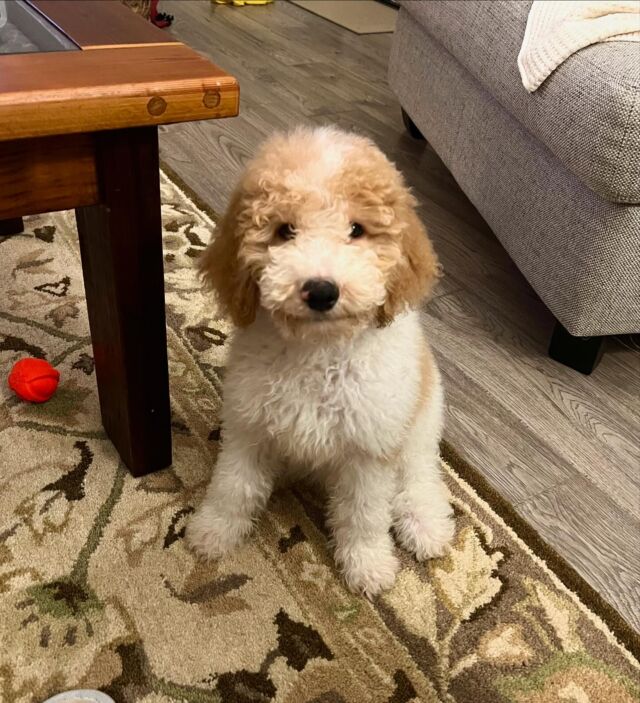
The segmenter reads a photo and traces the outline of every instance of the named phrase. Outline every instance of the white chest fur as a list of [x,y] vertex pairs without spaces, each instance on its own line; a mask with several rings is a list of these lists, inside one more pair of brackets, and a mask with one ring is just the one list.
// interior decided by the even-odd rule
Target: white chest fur
[[416,312],[397,318],[388,328],[366,330],[353,340],[321,345],[284,340],[267,319],[261,318],[249,328],[239,332],[233,343],[225,381],[224,422],[242,428],[249,435],[270,440],[281,454],[292,461],[324,463],[353,452],[365,452],[377,455],[388,454],[398,447],[415,411],[420,382],[420,351],[424,342]]

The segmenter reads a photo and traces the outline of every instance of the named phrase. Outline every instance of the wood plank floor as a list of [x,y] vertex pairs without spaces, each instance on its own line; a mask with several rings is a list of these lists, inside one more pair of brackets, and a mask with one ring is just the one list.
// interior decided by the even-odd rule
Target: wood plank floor
[[614,340],[595,374],[587,378],[545,357],[553,319],[429,145],[414,141],[403,132],[398,103],[386,82],[386,70],[392,35],[356,35],[284,1],[265,7],[232,8],[203,1],[163,0],[161,10],[175,14],[173,34],[238,77],[241,88],[241,114],[237,119],[177,125],[162,129],[161,157],[212,207],[221,213],[240,172],[260,141],[271,132],[303,123],[334,123],[372,137],[403,171],[421,202],[422,213],[445,269],[445,278],[425,313],[425,325],[444,375],[447,400],[446,437],[517,509],[638,631],[640,622],[640,349],[634,340]]

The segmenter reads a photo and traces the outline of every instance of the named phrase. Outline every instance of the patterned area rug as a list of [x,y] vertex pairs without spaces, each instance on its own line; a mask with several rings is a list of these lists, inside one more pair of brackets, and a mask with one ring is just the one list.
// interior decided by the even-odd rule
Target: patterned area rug
[[230,556],[210,565],[196,560],[183,544],[184,523],[205,488],[218,450],[220,430],[216,420],[229,326],[201,293],[192,264],[215,225],[210,216],[164,175],[162,185],[167,304],[175,463],[171,469],[140,479],[129,477],[101,428],[73,213],[28,217],[25,234],[0,239],[0,368],[5,378],[13,362],[23,356],[47,357],[61,372],[61,386],[52,400],[41,406],[17,401],[3,383],[0,412],[0,701],[36,703],[66,688],[99,688],[119,702],[321,703],[413,702],[624,703],[640,700],[638,641],[620,619],[489,491],[476,474],[445,447],[444,470],[457,516],[457,536],[449,555],[420,566],[406,554],[395,588],[371,603],[346,591],[334,570],[323,522],[322,497],[302,489],[275,495],[249,544]]

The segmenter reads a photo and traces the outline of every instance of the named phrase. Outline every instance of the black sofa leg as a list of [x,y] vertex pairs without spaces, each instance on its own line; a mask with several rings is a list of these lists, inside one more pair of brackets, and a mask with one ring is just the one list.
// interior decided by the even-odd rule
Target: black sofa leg
[[419,129],[415,124],[411,118],[403,108],[402,110],[402,117],[404,125],[407,131],[411,137],[417,140],[425,140],[425,138]]
[[556,322],[549,349],[549,357],[575,370],[587,375],[591,374],[598,364],[603,354],[606,338],[601,336],[585,337],[577,337],[572,335],[562,326],[560,322]]

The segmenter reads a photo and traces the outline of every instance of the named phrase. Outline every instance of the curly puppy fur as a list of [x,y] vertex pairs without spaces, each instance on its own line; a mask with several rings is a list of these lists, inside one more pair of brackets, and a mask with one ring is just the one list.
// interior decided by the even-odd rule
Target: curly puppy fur
[[[370,597],[391,586],[399,566],[390,533],[392,525],[401,544],[422,560],[442,553],[453,536],[452,513],[439,471],[438,449],[442,420],[442,393],[439,373],[423,334],[415,308],[429,293],[439,273],[436,255],[415,210],[416,203],[394,166],[370,140],[331,128],[305,129],[269,138],[245,172],[220,227],[201,260],[201,273],[239,329],[233,340],[225,379],[223,419],[224,441],[205,499],[190,521],[186,535],[192,548],[212,559],[236,547],[250,532],[257,514],[266,504],[276,481],[284,474],[321,479],[328,489],[328,515],[336,561],[349,587]],[[312,309],[305,283],[329,280],[338,298],[329,310]]]

